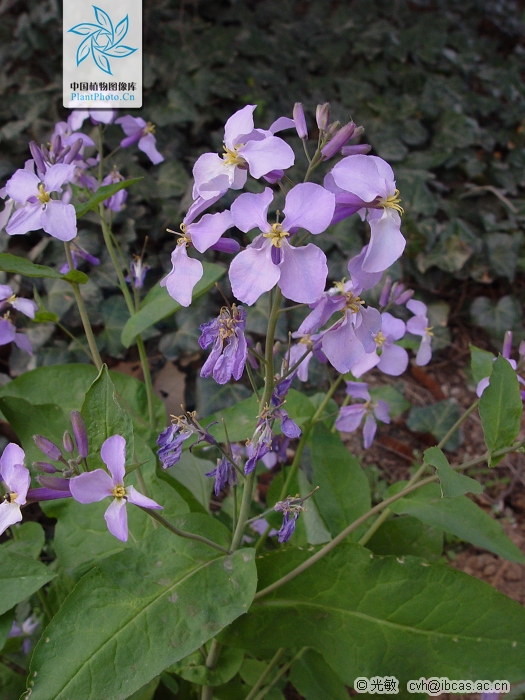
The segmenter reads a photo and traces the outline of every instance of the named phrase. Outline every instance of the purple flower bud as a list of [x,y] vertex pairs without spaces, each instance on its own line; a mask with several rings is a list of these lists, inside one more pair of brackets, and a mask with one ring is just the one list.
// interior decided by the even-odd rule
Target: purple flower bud
[[329,125],[326,134],[327,139],[331,139],[337,132],[340,128],[340,126],[341,126],[339,121],[336,121]]
[[78,411],[73,411],[70,415],[73,431],[77,445],[78,455],[83,458],[87,458],[89,452],[88,437],[84,421],[81,415]]
[[320,131],[327,131],[330,120],[330,104],[327,102],[322,105],[318,105],[316,109],[316,119],[317,125]]
[[39,435],[34,435],[33,439],[37,447],[47,456],[51,459],[56,461],[62,459],[62,453],[60,449],[51,441],[43,436]]
[[277,169],[263,175],[263,179],[267,181],[267,182],[271,184],[275,184],[284,177],[284,170]]
[[46,173],[46,167],[42,153],[41,149],[37,145],[33,140],[29,145],[29,148],[35,162],[38,171],[42,173]]
[[304,112],[302,104],[297,102],[294,106],[293,111],[293,118],[298,136],[302,139],[308,139],[308,132]]
[[64,164],[68,164],[72,163],[75,159],[79,152],[82,147],[83,143],[82,139],[79,138],[72,144],[69,151],[64,158]]
[[230,254],[234,254],[240,251],[240,246],[238,242],[233,239],[227,238],[222,237],[213,245],[209,249]]
[[350,122],[341,128],[335,135],[322,149],[322,155],[324,160],[330,159],[337,154],[348,141],[353,136],[356,129],[356,126],[354,122]]
[[408,301],[412,298],[414,294],[414,290],[408,289],[403,292],[403,293],[399,295],[395,301],[396,304],[401,305],[405,304]]
[[57,155],[61,152],[63,148],[62,141],[60,135],[56,134],[52,137],[51,142],[51,149],[54,154]]
[[51,464],[46,462],[42,462],[38,461],[39,462],[33,462],[33,467],[38,470],[41,471],[45,472],[49,474],[52,474],[57,472],[56,468]]
[[37,502],[50,500],[54,500],[71,497],[71,493],[70,490],[60,490],[50,489],[46,487],[42,487],[44,488],[29,489],[27,493],[27,503]]
[[69,492],[69,480],[58,477],[44,475],[37,477],[37,481],[43,486],[49,489],[60,491],[65,491]]
[[[344,146],[341,151],[342,156],[359,155],[364,155],[368,154],[371,150],[371,145],[367,144],[358,144],[356,145]],[[354,136],[355,138],[355,131]]]
[[69,432],[66,430],[64,433],[63,438],[63,442],[64,450],[67,452],[72,454],[74,451],[74,445],[73,440]]
[[392,285],[392,280],[390,276],[387,276],[384,286],[382,290],[379,302],[379,307],[385,307],[389,301],[390,293]]
[[365,131],[365,128],[362,126],[357,126],[354,131],[353,134],[353,138],[357,138],[361,136]]
[[511,354],[512,346],[512,341],[513,335],[512,331],[507,331],[504,337],[504,341],[502,351],[502,356],[507,359],[509,359]]

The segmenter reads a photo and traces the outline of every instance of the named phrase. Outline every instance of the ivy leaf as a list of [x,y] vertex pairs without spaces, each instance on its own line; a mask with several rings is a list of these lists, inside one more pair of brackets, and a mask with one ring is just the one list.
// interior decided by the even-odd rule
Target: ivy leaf
[[75,208],[77,219],[85,215],[88,211],[96,209],[100,203],[108,199],[122,189],[128,188],[132,185],[144,179],[140,177],[121,181],[116,183],[99,187],[95,193],[85,202],[77,203]]
[[480,483],[473,479],[452,469],[444,453],[437,447],[428,448],[424,453],[424,461],[428,464],[434,466],[439,477],[442,497],[447,498],[453,498],[469,493],[479,494],[483,492],[483,487]]

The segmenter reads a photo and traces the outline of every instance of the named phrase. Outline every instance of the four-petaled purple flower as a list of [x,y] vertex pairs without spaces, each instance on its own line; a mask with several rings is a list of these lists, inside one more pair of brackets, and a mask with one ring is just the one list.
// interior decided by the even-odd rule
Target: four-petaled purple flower
[[[120,212],[128,197],[128,193],[125,188],[123,188],[117,192],[108,199],[104,201],[104,206],[105,206],[115,212]],[[119,183],[125,179],[115,167],[102,181],[103,186]]]
[[401,320],[394,317],[389,312],[385,312],[381,315],[382,323],[381,330],[372,337],[377,347],[374,352],[363,355],[352,368],[352,374],[357,378],[376,366],[383,372],[392,376],[400,376],[406,369],[409,361],[408,354],[405,349],[394,343],[404,337],[406,329],[405,323]]
[[111,475],[102,469],[82,473],[70,480],[70,488],[73,498],[81,503],[86,504],[100,501],[108,497],[114,498],[104,515],[109,531],[120,540],[126,542],[128,538],[128,530],[126,506],[127,502],[144,508],[155,509],[163,509],[160,505],[151,499],[141,494],[132,486],[124,486],[126,441],[121,435],[114,435],[106,440],[101,447],[100,455]]
[[7,492],[4,497],[3,501],[0,505],[0,535],[10,526],[22,520],[22,515],[20,506],[25,505],[31,479],[28,469],[24,466],[25,454],[21,448],[14,443],[9,443],[6,447],[0,459],[0,475],[7,488]]
[[287,542],[291,537],[295,530],[297,520],[301,512],[305,510],[303,503],[313,494],[310,494],[302,499],[298,494],[294,497],[289,496],[283,501],[277,502],[274,506],[274,510],[278,512],[283,512],[283,522],[279,531],[278,532],[278,542],[281,543]]
[[16,171],[6,185],[6,192],[14,200],[22,206],[13,213],[5,231],[10,235],[18,235],[37,230],[42,228],[45,232],[62,241],[69,241],[76,237],[77,233],[76,214],[73,206],[51,198],[51,192],[62,192],[62,185],[74,179],[75,165],[58,164],[48,167],[42,179],[34,173],[24,169]]
[[335,422],[336,428],[342,432],[353,432],[359,428],[364,417],[365,419],[363,434],[364,448],[368,449],[371,445],[374,439],[377,428],[376,418],[386,424],[390,423],[389,409],[388,405],[384,400],[380,400],[373,402],[368,391],[368,385],[365,383],[353,382],[347,382],[347,393],[355,399],[364,399],[365,403],[354,404],[340,408],[339,414]]
[[120,124],[126,136],[120,144],[123,149],[137,143],[139,149],[146,154],[153,164],[157,164],[165,160],[156,147],[156,140],[153,134],[155,133],[155,126],[150,122],[146,122],[140,117],[135,118],[129,115],[125,116],[115,120],[115,123]]
[[33,320],[38,309],[38,306],[35,301],[17,297],[13,292],[12,288],[8,285],[0,285],[0,313],[10,306],[24,314]]
[[242,375],[247,357],[247,343],[244,334],[246,323],[246,313],[244,309],[233,304],[231,308],[223,307],[220,312],[219,317],[200,326],[201,334],[198,342],[203,349],[213,343],[212,351],[201,369],[201,377],[209,377],[211,374],[218,384],[225,384],[233,377],[238,381]]
[[32,347],[29,338],[22,332],[17,330],[13,323],[8,316],[9,312],[2,318],[0,318],[0,345],[5,345],[13,341],[17,347],[27,352],[31,355],[33,354]]
[[329,225],[333,214],[335,203],[334,195],[318,185],[311,183],[305,183],[294,186],[288,193],[283,211],[285,219],[270,225],[267,220],[268,209],[273,199],[273,193],[269,187],[261,194],[244,193],[231,205],[231,213],[234,225],[245,233],[257,227],[261,232],[251,244],[232,261],[229,273],[233,295],[250,306],[263,294],[278,284],[286,298],[301,303],[312,303],[319,299],[324,290],[328,271],[325,254],[316,246],[312,244],[296,248],[289,243],[288,238],[302,228],[313,234],[322,233]]
[[203,428],[196,419],[196,412],[187,412],[181,416],[172,416],[172,425],[167,427],[159,436],[157,440],[159,447],[157,453],[163,468],[166,469],[171,467],[180,460],[183,442],[193,435],[199,435],[198,443],[204,441],[211,445],[216,444],[216,440],[208,431],[208,429]]
[[227,484],[234,485],[237,483],[237,477],[236,470],[228,459],[224,455],[222,458],[217,460],[217,465],[215,469],[205,474],[208,477],[215,477],[214,491],[215,496],[219,496],[220,492]]

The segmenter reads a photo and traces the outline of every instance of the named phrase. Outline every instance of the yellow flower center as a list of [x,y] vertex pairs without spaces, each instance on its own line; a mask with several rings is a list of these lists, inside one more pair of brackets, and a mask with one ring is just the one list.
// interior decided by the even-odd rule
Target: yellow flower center
[[150,123],[148,120],[146,128],[145,126],[143,130],[144,135],[149,134],[149,133],[154,134],[155,132],[155,126],[151,121]]
[[244,158],[238,154],[238,149],[242,147],[243,144],[238,144],[232,149],[228,149],[224,144],[223,147],[224,153],[223,155],[224,165],[230,165],[237,166],[244,165],[246,162]]
[[263,236],[270,239],[272,244],[279,249],[282,245],[283,239],[289,237],[290,233],[284,230],[281,224],[277,223],[271,225],[271,231],[263,234]]
[[112,495],[116,498],[124,498],[126,494],[125,486],[120,485],[119,486],[115,486],[112,491]]
[[380,330],[375,336],[374,339],[376,344],[380,347],[383,345],[386,340],[386,338],[382,333]]
[[434,333],[432,331],[433,327],[431,326],[427,327],[426,327],[425,331],[428,336],[432,337],[434,336]]
[[15,294],[13,294],[5,301],[8,303],[13,304],[16,300],[17,298]]
[[4,495],[4,501],[8,503],[13,503],[16,499],[18,497],[18,493],[14,492],[9,492]]
[[309,349],[312,345],[313,347],[313,344],[310,338],[311,338],[310,334],[306,334],[305,336],[301,338],[299,342],[306,345]]
[[401,194],[397,188],[394,194],[389,196],[385,200],[384,198],[379,200],[379,205],[385,208],[390,208],[395,210],[402,215],[404,211],[400,204],[401,200],[399,195]]
[[38,195],[37,193],[37,199],[43,204],[44,204],[48,203],[51,199],[49,193],[45,191],[44,186],[41,182],[38,187],[39,193]]

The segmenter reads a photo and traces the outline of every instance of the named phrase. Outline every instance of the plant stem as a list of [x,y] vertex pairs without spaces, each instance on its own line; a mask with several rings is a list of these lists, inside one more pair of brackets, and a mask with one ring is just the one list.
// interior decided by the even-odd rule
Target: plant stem
[[[213,639],[211,645],[205,664],[208,669],[214,669],[217,664],[222,646],[217,640],[218,639]],[[201,699],[204,700],[212,700],[213,696],[213,686],[203,686],[202,690]]]
[[138,334],[136,341],[143,372],[146,391],[148,410],[149,426],[152,431],[155,427],[154,391],[151,375],[149,368],[149,364],[145,347],[142,337]]
[[158,522],[167,529],[173,533],[181,537],[197,541],[207,545],[212,548],[224,554],[228,554],[230,553],[228,549],[202,536],[196,534],[181,530],[168,521],[155,510],[146,508],[141,506],[137,506],[152,518]]
[[[70,282],[81,318],[88,343],[93,361],[99,372],[103,364],[97,347],[96,342],[84,302],[80,292],[79,285],[75,283]],[[65,252],[70,271],[75,270],[69,242],[64,242]]]
[[284,653],[284,648],[280,648],[271,660],[266,668],[253,687],[249,693],[244,700],[253,700],[266,679],[278,662]]
[[301,657],[309,647],[303,647],[290,661],[281,668],[279,672],[271,682],[268,686],[267,686],[256,696],[255,700],[262,700],[267,694],[281,679],[288,671],[294,662],[301,658]]

